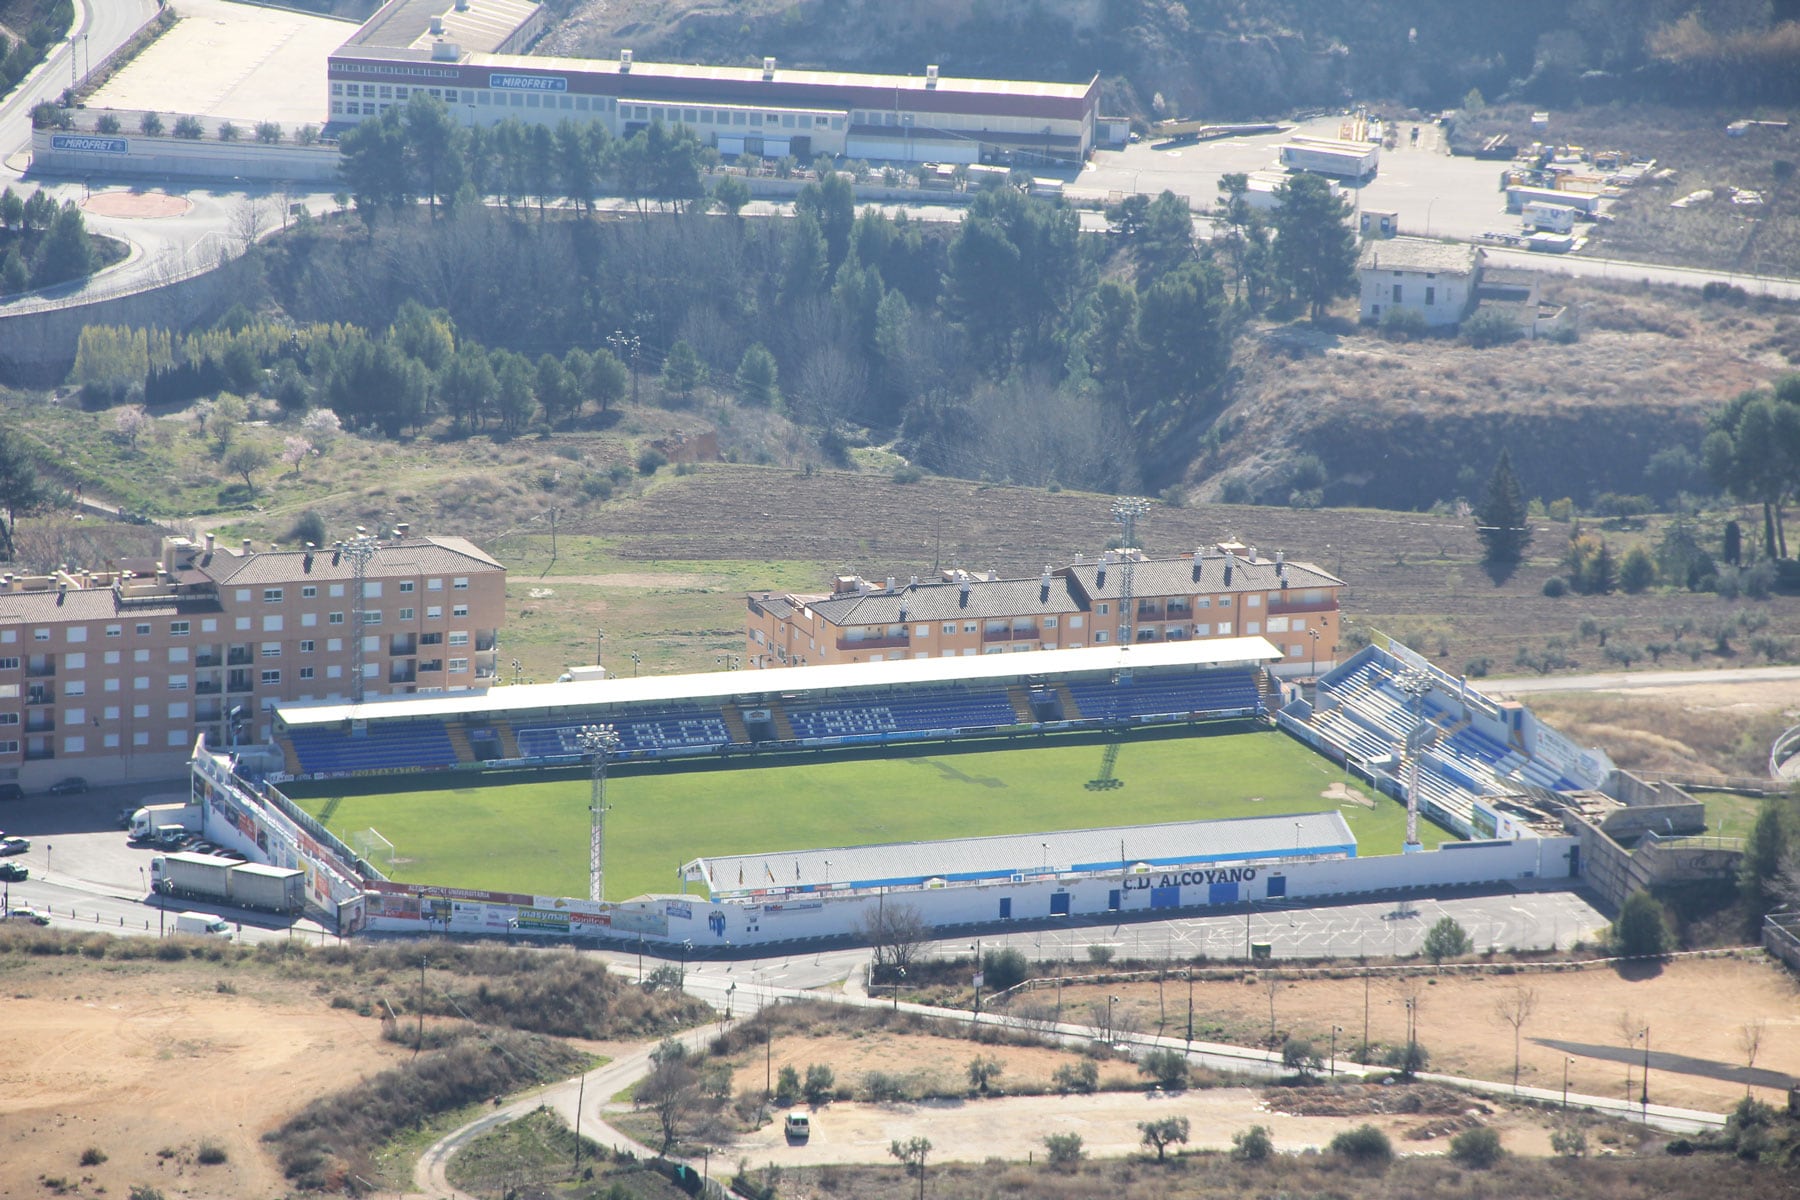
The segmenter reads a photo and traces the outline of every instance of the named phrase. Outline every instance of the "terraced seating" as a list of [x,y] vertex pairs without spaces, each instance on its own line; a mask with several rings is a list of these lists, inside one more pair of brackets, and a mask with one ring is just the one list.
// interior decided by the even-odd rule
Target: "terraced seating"
[[[624,753],[663,753],[682,750],[704,750],[727,744],[731,739],[722,715],[717,711],[688,706],[609,721],[620,737],[620,751]],[[562,725],[520,727],[516,732],[520,755],[529,758],[552,758],[585,755],[579,739],[580,731],[595,722],[589,721]]]
[[334,775],[370,771],[400,769],[436,770],[456,766],[459,759],[443,721],[421,721],[394,725],[370,724],[360,736],[345,728],[300,728],[289,731],[289,739],[303,773]]
[[1158,677],[1137,675],[1129,683],[1106,681],[1071,681],[1068,686],[1085,718],[1107,719],[1256,709],[1260,703],[1253,676],[1243,672],[1218,672]]
[[785,708],[796,735],[803,739],[840,737],[935,730],[1002,727],[1016,724],[1018,718],[1005,691],[979,692],[949,691],[916,695],[895,695],[879,703],[800,706],[790,701]]

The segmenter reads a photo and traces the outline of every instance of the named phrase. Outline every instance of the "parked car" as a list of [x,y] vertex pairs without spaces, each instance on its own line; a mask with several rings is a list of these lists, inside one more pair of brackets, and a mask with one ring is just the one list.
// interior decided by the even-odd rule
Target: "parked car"
[[21,865],[9,862],[0,864],[0,881],[11,882],[23,881],[28,878],[28,869]]
[[209,841],[196,841],[187,848],[190,852],[211,855],[217,855],[218,847]]
[[48,789],[51,794],[57,795],[86,793],[89,789],[85,778],[77,776],[70,776],[57,781]]
[[133,807],[127,807],[118,810],[116,819],[118,828],[122,830],[129,830],[132,826],[132,818],[137,809]]
[[51,923],[48,916],[34,909],[27,907],[22,907],[9,910],[5,913],[5,919],[9,921],[25,921],[42,926]]
[[15,782],[10,783],[0,783],[0,801],[9,800],[22,800],[25,796],[22,786]]
[[10,856],[22,854],[28,852],[30,848],[30,843],[27,839],[20,837],[5,837],[0,839],[0,856]]

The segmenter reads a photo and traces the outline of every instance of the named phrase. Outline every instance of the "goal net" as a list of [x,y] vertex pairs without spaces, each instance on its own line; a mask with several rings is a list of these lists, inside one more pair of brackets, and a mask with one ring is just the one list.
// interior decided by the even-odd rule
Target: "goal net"
[[348,841],[352,849],[364,860],[385,871],[393,866],[395,859],[395,846],[376,829],[372,827],[353,833],[349,836]]

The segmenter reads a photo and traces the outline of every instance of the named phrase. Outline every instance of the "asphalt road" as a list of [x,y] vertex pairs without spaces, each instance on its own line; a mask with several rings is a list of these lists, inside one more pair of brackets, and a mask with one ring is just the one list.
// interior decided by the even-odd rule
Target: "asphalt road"
[[[43,101],[57,99],[71,83],[71,55],[77,56],[76,73],[83,76],[123,44],[158,10],[155,0],[74,0],[75,18],[72,41],[60,43],[0,107],[0,160],[30,143],[30,110]],[[0,179],[9,173],[0,168]]]
[[1641,688],[1699,685],[1707,686],[1775,682],[1800,681],[1800,666],[1763,666],[1726,669],[1655,670],[1636,672],[1608,672],[1481,680],[1477,687],[1485,695],[1510,696],[1547,692],[1627,690]]

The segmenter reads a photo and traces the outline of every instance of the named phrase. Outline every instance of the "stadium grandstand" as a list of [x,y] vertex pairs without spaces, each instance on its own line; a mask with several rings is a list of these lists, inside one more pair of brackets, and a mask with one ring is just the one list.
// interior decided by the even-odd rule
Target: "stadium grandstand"
[[[696,858],[683,866],[683,880],[705,884],[715,902],[755,897],[777,890],[787,893],[868,891],[885,888],[933,888],[974,883],[1020,883],[1078,875],[1113,874],[1121,879],[1227,863],[1244,866],[1303,858],[1355,858],[1356,840],[1340,812],[1326,812],[901,843]],[[1211,902],[1235,902],[1237,878],[1180,881],[1231,888],[1231,896],[1216,896]]]
[[1283,653],[1260,636],[949,659],[796,667],[776,673],[726,672],[501,687],[488,692],[372,699],[360,704],[296,703],[277,708],[276,736],[289,777],[324,778],[377,773],[570,765],[586,759],[577,737],[586,725],[611,724],[620,738],[614,761],[664,760],[1041,732],[1165,725],[1266,716],[1277,704],[1278,690],[1267,670]]
[[1486,798],[1601,789],[1614,765],[1601,751],[1578,748],[1517,702],[1491,700],[1396,643],[1369,646],[1319,679],[1313,700],[1288,703],[1277,717],[1281,727],[1335,760],[1361,772],[1385,792],[1404,801],[1416,785],[1418,810],[1464,837],[1493,836],[1482,815],[1493,810]]

